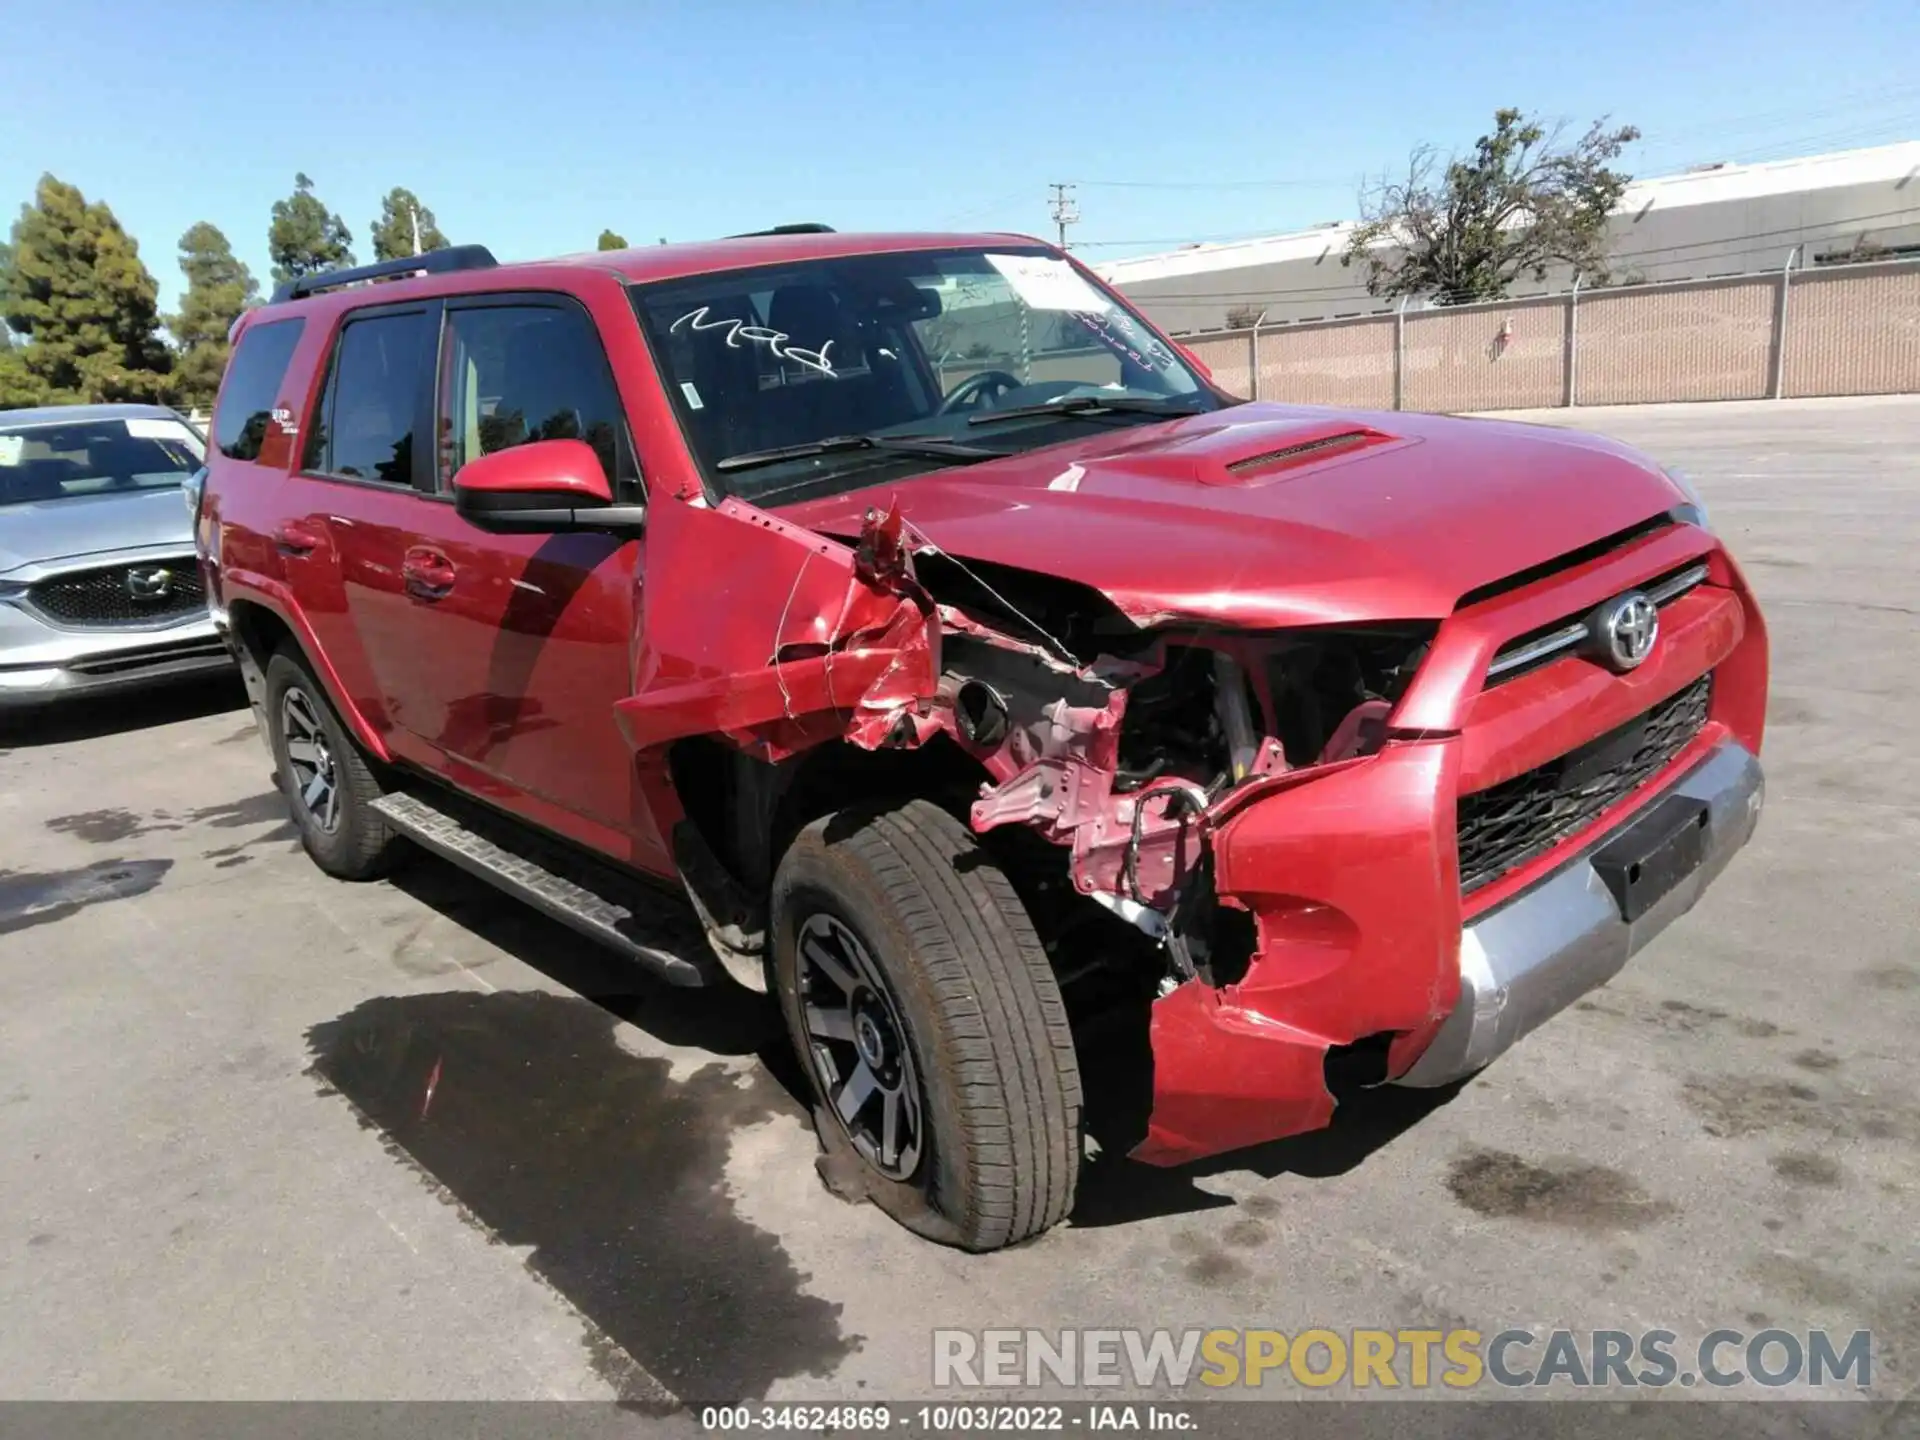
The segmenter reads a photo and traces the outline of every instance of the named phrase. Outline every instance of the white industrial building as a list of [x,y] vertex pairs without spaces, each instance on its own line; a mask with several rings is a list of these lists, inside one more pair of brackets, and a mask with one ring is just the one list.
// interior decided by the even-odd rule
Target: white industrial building
[[[1796,267],[1920,253],[1920,140],[1757,164],[1698,166],[1683,173],[1634,181],[1613,214],[1612,283],[1671,280],[1778,270],[1792,258]],[[1174,334],[1237,328],[1264,311],[1266,324],[1376,314],[1393,306],[1366,293],[1362,268],[1340,263],[1355,222],[1338,222],[1300,232],[1231,243],[1193,245],[1168,253],[1108,261],[1093,267]],[[1515,295],[1565,290],[1574,282],[1571,273],[1550,273],[1544,281],[1523,280]]]

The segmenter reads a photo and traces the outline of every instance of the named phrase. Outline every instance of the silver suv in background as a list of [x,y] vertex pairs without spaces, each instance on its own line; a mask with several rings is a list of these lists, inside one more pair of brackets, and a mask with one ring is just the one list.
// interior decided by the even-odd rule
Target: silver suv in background
[[192,516],[182,490],[204,465],[205,438],[175,411],[151,405],[97,405],[0,411],[0,710],[14,710],[68,694],[141,685],[224,669],[232,663],[208,610],[192,537]]

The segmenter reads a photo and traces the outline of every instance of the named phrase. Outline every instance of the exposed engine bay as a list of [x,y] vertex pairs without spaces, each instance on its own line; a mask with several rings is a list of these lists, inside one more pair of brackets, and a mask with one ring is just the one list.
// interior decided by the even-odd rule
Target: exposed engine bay
[[[1386,740],[1386,717],[1416,670],[1437,627],[1430,623],[1257,634],[1169,623],[1150,628],[1136,624],[1097,592],[1069,581],[952,557],[925,540],[917,546],[898,516],[870,516],[858,550],[866,564],[919,592],[938,631],[938,678],[932,695],[903,702],[880,732],[882,746],[918,746],[941,734],[951,738],[991,776],[969,808],[970,824],[1009,865],[1067,984],[1115,962],[1113,916],[1150,943],[1156,984],[1164,990],[1191,978],[1226,985],[1243,973],[1254,946],[1252,918],[1213,891],[1207,840],[1215,804],[1245,783],[1371,754]],[[1104,938],[1076,955],[1074,936],[1090,931]]]

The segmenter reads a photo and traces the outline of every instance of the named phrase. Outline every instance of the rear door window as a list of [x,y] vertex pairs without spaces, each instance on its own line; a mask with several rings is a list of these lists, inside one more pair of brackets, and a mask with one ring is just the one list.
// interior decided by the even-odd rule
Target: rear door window
[[436,311],[417,310],[350,318],[342,327],[318,414],[308,436],[303,468],[332,476],[402,486],[416,484],[417,431],[429,380]]
[[295,318],[251,325],[244,332],[230,361],[219,394],[213,428],[216,448],[228,458],[249,462],[258,460],[278,394],[304,326],[303,318]]

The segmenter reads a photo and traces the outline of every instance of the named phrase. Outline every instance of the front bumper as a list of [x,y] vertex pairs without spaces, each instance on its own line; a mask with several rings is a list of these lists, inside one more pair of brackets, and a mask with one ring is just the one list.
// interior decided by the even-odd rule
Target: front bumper
[[[1329,1054],[1371,1037],[1394,1037],[1382,1077],[1431,1088],[1472,1073],[1587,991],[1611,978],[1635,952],[1693,903],[1752,834],[1764,792],[1759,764],[1743,741],[1717,727],[1579,847],[1517,892],[1462,921],[1451,839],[1432,796],[1451,793],[1459,747],[1449,742],[1391,747],[1374,759],[1249,808],[1217,837],[1214,854],[1222,890],[1250,905],[1259,921],[1260,948],[1243,980],[1217,988],[1192,979],[1159,998],[1152,1012],[1153,1104],[1144,1136],[1130,1152],[1146,1164],[1179,1164],[1323,1127],[1331,1122],[1336,1102],[1326,1083]],[[1590,857],[1672,794],[1706,801],[1709,836],[1698,863],[1634,923],[1626,922]]]
[[34,707],[63,697],[130,689],[231,670],[233,661],[211,616],[198,616],[165,628],[134,630],[55,631],[33,620],[33,634],[27,634],[25,625],[10,627],[0,622],[0,657],[0,710]]
[[1460,947],[1460,993],[1453,1012],[1398,1084],[1420,1087],[1443,1086],[1483,1068],[1527,1033],[1618,973],[1632,956],[1693,904],[1753,833],[1764,798],[1764,780],[1758,760],[1736,740],[1725,739],[1684,775],[1648,800],[1647,809],[1669,794],[1702,801],[1708,805],[1708,844],[1699,864],[1645,914],[1629,924],[1590,860],[1591,848],[1463,929]]

